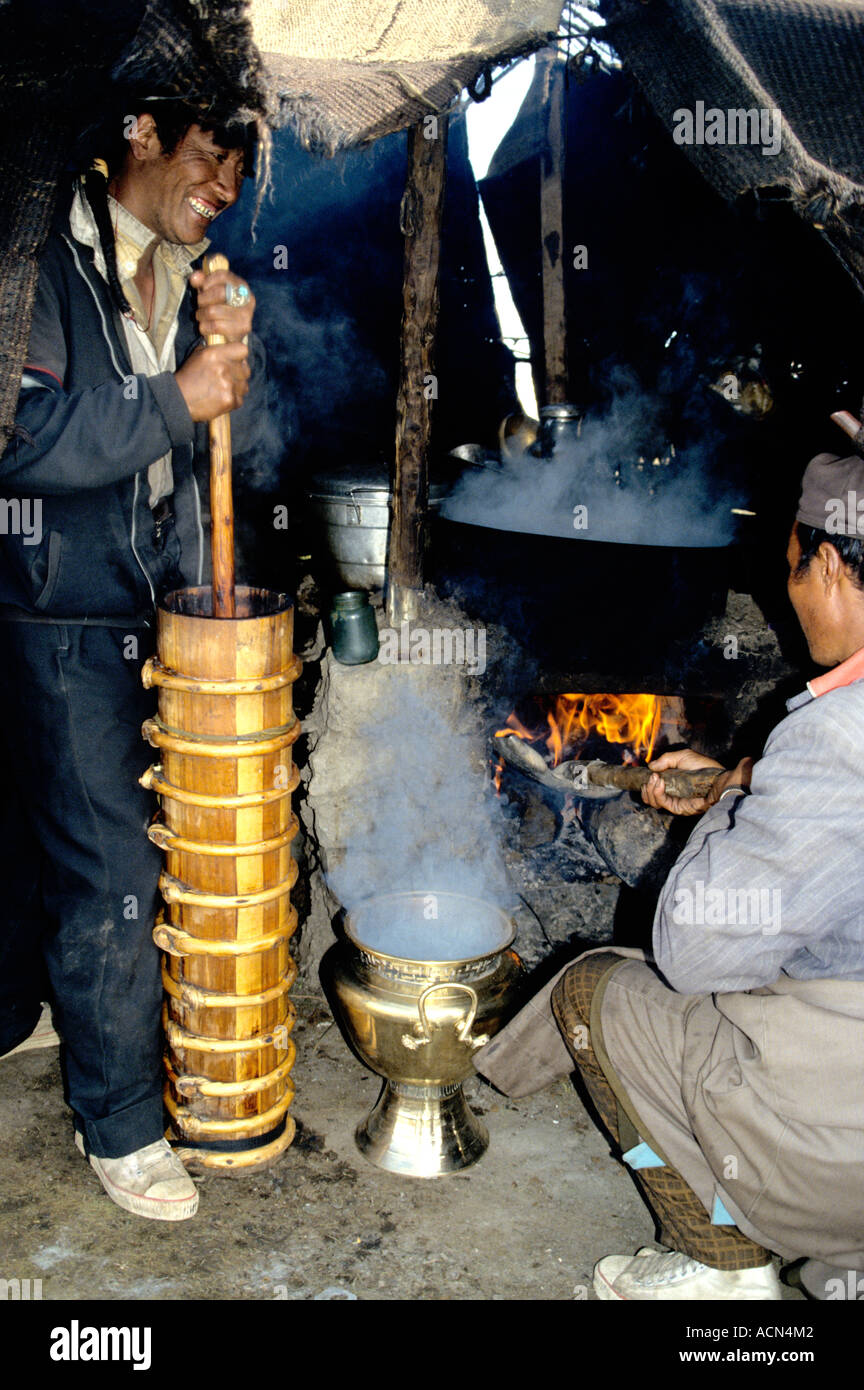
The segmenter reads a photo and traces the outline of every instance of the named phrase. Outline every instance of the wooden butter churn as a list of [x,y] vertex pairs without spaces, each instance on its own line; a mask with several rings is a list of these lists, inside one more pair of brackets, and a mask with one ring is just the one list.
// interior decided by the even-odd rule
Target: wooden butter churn
[[[157,657],[144,664],[143,683],[158,688],[158,714],[144,723],[143,734],[160,754],[141,780],[161,797],[161,816],[147,832],[167,855],[159,886],[167,907],[153,933],[164,953],[166,1072],[165,1100],[178,1153],[187,1163],[224,1169],[264,1167],[287,1148],[295,1132],[291,1116],[294,1008],[287,996],[297,971],[288,948],[297,917],[289,896],[298,872],[290,847],[298,826],[290,804],[298,779],[291,750],[301,728],[293,711],[292,687],[301,667],[293,652],[293,606],[284,594],[234,584],[229,417],[224,415],[210,424],[213,587],[184,589],[167,595],[158,612]],[[212,257],[209,269],[228,268],[224,258]]]

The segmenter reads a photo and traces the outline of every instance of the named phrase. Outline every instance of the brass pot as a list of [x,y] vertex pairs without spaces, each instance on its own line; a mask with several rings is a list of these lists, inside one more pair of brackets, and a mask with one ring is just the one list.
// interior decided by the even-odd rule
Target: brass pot
[[[337,948],[332,977],[334,1007],[344,1035],[366,1065],[386,1080],[377,1104],[355,1132],[359,1149],[375,1165],[407,1176],[434,1177],[463,1169],[478,1160],[488,1147],[488,1133],[466,1102],[461,1085],[473,1072],[472,1055],[501,1028],[512,984],[522,967],[517,955],[509,948],[515,932],[507,913],[480,900],[453,893],[406,892],[369,899],[347,918],[344,939]],[[472,953],[459,955],[452,942],[462,939]]]

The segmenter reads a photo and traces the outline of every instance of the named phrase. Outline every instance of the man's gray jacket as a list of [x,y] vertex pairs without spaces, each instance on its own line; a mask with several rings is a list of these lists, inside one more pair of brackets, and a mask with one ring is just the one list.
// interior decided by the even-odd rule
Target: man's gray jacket
[[[628,959],[614,976],[592,1016],[592,1042],[602,1033],[610,1083],[630,1099],[640,1136],[681,1175],[711,1213],[716,1200],[751,1239],[788,1258],[806,1255],[846,1269],[864,1269],[864,784],[861,755],[864,732],[864,649],[810,685],[769,739],[753,774],[751,797],[727,795],[703,816],[667,879],[654,922],[654,958],[672,989],[665,987],[635,949],[616,949]],[[478,1070],[509,1095],[527,1095],[572,1070],[572,1061],[549,1008],[553,979],[474,1060]]]
[[[78,621],[115,621],[124,626],[147,621],[164,591],[204,581],[205,553],[201,504],[193,466],[194,455],[206,455],[206,426],[194,424],[172,372],[151,376],[131,372],[121,320],[89,248],[73,240],[66,221],[54,228],[42,256],[28,354],[13,437],[0,459],[0,485],[8,533],[0,536],[0,617]],[[250,390],[241,408],[231,414],[233,447],[238,454],[254,445],[263,420],[266,385],[263,347],[250,335]],[[157,530],[149,504],[146,469],[170,450],[174,478],[173,519]],[[178,368],[201,341],[194,318],[191,293],[188,289],[180,307],[175,349]],[[18,508],[29,524],[15,535]]]

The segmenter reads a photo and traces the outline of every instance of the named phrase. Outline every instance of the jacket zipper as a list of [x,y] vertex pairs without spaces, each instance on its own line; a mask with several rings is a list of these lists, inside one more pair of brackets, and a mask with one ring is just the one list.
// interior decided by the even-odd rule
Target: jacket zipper
[[[116,355],[99,299],[82,266],[74,241],[63,233],[62,236],[71,251],[79,274],[86,284],[97,307],[105,339],[108,346],[114,368],[121,380],[125,381],[128,374],[123,372]],[[142,561],[136,546],[136,519],[140,482],[140,470],[135,475],[130,546],[133,554],[146,580],[154,608],[156,604],[155,590],[150,576]]]

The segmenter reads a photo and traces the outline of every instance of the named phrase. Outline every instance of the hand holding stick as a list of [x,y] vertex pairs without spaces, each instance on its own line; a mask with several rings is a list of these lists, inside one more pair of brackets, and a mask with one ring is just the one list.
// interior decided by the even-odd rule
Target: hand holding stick
[[[643,801],[656,809],[662,809],[678,815],[699,815],[716,803],[725,791],[731,789],[742,791],[749,789],[754,759],[745,757],[730,771],[714,760],[686,748],[664,753],[645,770],[648,774],[641,792]],[[686,778],[691,779],[689,788],[678,781]]]
[[[585,770],[586,781],[589,785],[606,786],[640,792],[655,774],[649,766],[630,766],[612,765],[599,762],[587,763]],[[710,795],[719,777],[724,774],[724,769],[717,767],[707,767],[700,769],[676,769],[661,773],[668,796],[678,798],[706,797]]]

